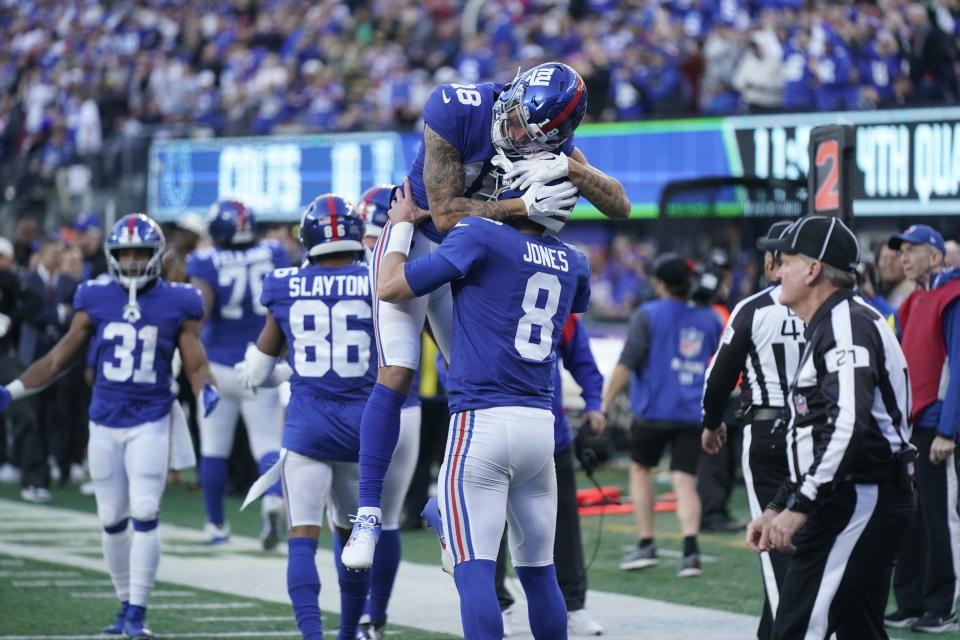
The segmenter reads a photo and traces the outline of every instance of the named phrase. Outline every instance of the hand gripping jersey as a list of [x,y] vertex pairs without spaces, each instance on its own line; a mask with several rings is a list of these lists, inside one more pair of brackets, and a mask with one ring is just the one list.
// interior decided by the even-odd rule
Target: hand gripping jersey
[[128,301],[128,291],[111,279],[99,279],[87,282],[79,287],[74,298],[74,309],[88,314],[95,328],[90,342],[95,379],[89,415],[92,422],[109,427],[131,427],[162,418],[169,412],[173,401],[171,364],[183,321],[198,320],[203,316],[203,304],[199,291],[193,286],[158,279],[155,284],[139,291],[137,299],[142,315],[134,324],[123,319],[123,310]]
[[370,282],[365,264],[355,263],[344,267],[332,268],[312,266],[278,269],[264,280],[260,303],[268,309],[284,333],[288,349],[288,361],[294,371],[291,378],[291,399],[287,411],[283,440],[283,447],[318,460],[356,461],[359,449],[359,428],[361,415],[376,378],[375,360],[371,356],[373,337]]
[[452,353],[448,378],[449,406],[452,413],[492,407],[516,406],[552,409],[556,349],[569,313],[585,311],[589,300],[589,264],[581,252],[552,237],[535,237],[524,234],[510,226],[478,217],[469,217],[460,221],[431,256],[407,264],[407,277],[415,294],[421,295],[449,280],[453,289],[454,313]]
[[[494,194],[498,185],[494,168],[490,161],[497,153],[490,137],[494,105],[503,86],[496,83],[475,84],[448,84],[437,87],[428,99],[423,112],[424,123],[459,151],[462,159],[464,175],[464,197],[471,197],[477,194]],[[423,175],[425,155],[422,143],[409,174],[410,182],[416,204],[422,209],[429,209]],[[439,243],[444,237],[428,218],[419,228],[428,238]],[[568,155],[575,149],[572,135],[558,152],[562,151]]]
[[263,327],[266,310],[260,302],[260,294],[264,278],[275,269],[289,266],[289,259],[282,245],[275,241],[262,241],[248,247],[234,249],[217,247],[195,252],[189,256],[186,267],[186,275],[191,278],[195,277],[207,282],[214,292],[214,304],[209,317],[201,332],[209,361],[230,366],[242,361],[247,344],[256,341]]

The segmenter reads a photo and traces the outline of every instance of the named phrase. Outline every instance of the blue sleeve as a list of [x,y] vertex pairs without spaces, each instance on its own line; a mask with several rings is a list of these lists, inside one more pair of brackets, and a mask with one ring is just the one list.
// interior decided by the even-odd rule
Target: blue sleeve
[[589,304],[590,294],[590,268],[589,263],[584,255],[578,251],[580,262],[580,267],[577,280],[577,289],[574,298],[571,310],[574,313],[582,313],[586,312]]
[[960,421],[960,307],[959,300],[954,300],[945,311],[943,321],[949,371],[949,380],[937,430],[938,434],[951,439],[955,439]]
[[456,224],[433,253],[444,258],[458,270],[462,277],[468,276],[472,271],[483,263],[486,254],[487,240],[488,234],[498,228],[501,224],[477,217],[467,217]]
[[564,366],[571,374],[581,388],[586,411],[598,411],[601,406],[603,379],[590,348],[589,338],[580,319],[573,315],[571,316],[573,331],[569,338],[566,331],[561,342],[560,353]]
[[404,269],[405,278],[411,289],[417,297],[423,296],[444,284],[460,278],[463,274],[448,260],[435,251],[427,255],[405,264]]
[[273,263],[276,268],[285,268],[291,266],[290,261],[290,257],[283,245],[278,242],[272,243]]
[[185,274],[187,278],[192,278],[196,277],[205,281],[215,288],[218,284],[216,274],[211,262],[201,257],[196,253],[193,253],[188,256],[185,268]]
[[203,300],[199,289],[191,285],[183,285],[184,289],[184,314],[186,319],[195,320],[200,320],[204,314]]
[[260,300],[260,304],[265,308],[269,309],[273,300],[273,295],[272,290],[277,279],[274,271],[274,273],[267,274],[267,275],[264,279],[261,291]]
[[73,305],[74,311],[85,311],[88,309],[89,299],[89,287],[84,283],[79,286],[74,294],[73,301]]
[[429,97],[423,109],[423,115],[424,123],[445,140],[458,149],[462,149],[464,145],[462,137],[466,127],[458,126],[458,121],[460,117],[459,110],[466,108],[476,108],[467,105],[463,105],[457,96],[456,90],[449,85],[439,85]]

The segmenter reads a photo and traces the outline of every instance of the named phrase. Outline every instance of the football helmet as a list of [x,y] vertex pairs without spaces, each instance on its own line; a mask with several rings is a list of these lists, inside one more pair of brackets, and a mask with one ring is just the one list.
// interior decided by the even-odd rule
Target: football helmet
[[[105,248],[108,270],[112,278],[124,287],[137,289],[142,287],[159,277],[162,269],[162,259],[165,248],[165,240],[161,227],[146,215],[141,213],[133,213],[125,216],[112,227],[105,242]],[[118,255],[120,251],[127,249],[142,249],[151,250],[150,259],[120,263]]]
[[568,140],[583,118],[587,103],[587,92],[585,84],[580,75],[567,65],[555,61],[536,66],[517,76],[502,92],[495,103],[491,134],[493,144],[513,156],[527,157],[543,151],[554,151]]
[[344,198],[331,192],[317,197],[308,205],[301,217],[299,235],[300,240],[307,252],[308,256],[317,256],[327,254],[352,251],[363,251],[364,247],[362,243],[363,221],[359,216],[355,215],[353,206]]
[[209,235],[215,244],[222,247],[253,242],[254,236],[255,219],[252,211],[241,202],[237,200],[221,200],[212,204],[209,211],[207,222]]
[[353,208],[353,215],[364,222],[364,236],[378,237],[389,221],[388,215],[395,187],[391,185],[378,185],[367,190]]

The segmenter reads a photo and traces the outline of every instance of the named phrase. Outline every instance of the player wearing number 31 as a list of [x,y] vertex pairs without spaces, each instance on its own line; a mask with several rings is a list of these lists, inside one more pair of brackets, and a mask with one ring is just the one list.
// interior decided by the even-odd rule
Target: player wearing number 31
[[512,558],[526,595],[534,638],[566,639],[567,617],[553,562],[557,493],[553,454],[553,370],[557,357],[557,345],[569,312],[585,312],[589,297],[589,263],[579,251],[543,233],[552,227],[556,212],[522,215],[498,222],[476,217],[462,218],[431,254],[407,262],[413,231],[409,181],[391,212],[391,225],[376,291],[379,299],[398,302],[420,296],[449,283],[452,292],[453,322],[448,388],[451,417],[446,456],[439,477],[438,498],[442,522],[455,562],[454,576],[459,593],[464,633],[468,640],[501,639],[504,628],[494,586],[495,563],[505,520],[509,523],[508,533]]
[[[129,214],[116,223],[105,242],[110,276],[86,282],[77,291],[74,301],[75,314],[68,332],[47,355],[30,366],[19,379],[0,389],[0,411],[12,401],[40,391],[82,359],[94,335],[96,373],[90,409],[89,468],[95,491],[98,516],[103,526],[102,549],[121,607],[115,622],[101,631],[107,634],[143,638],[154,637],[145,626],[145,612],[159,562],[158,513],[169,467],[180,468],[194,464],[192,445],[183,415],[171,392],[173,351],[179,347],[185,372],[205,414],[211,413],[219,398],[199,334],[203,308],[200,293],[192,286],[168,282],[159,276],[165,243],[160,226],[143,214]],[[132,519],[132,536],[127,530]]]

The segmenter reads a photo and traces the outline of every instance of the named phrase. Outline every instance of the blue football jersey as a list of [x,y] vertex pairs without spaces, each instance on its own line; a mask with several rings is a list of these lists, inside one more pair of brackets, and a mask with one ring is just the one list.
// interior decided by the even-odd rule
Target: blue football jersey
[[290,403],[287,410],[283,439],[283,447],[316,459],[355,461],[358,455],[360,418],[376,379],[376,361],[372,354],[374,339],[371,302],[371,290],[367,265],[355,263],[344,267],[330,268],[310,265],[276,270],[264,280],[261,301],[284,332],[288,349],[288,361],[292,368]]
[[172,390],[172,361],[183,322],[203,318],[203,305],[200,293],[194,286],[158,280],[150,289],[139,292],[138,301],[142,317],[134,324],[123,319],[123,309],[128,301],[128,291],[112,280],[99,279],[89,281],[79,287],[74,298],[74,309],[86,312],[92,320],[94,332],[89,345],[93,355],[87,359],[95,369],[95,379],[89,414],[93,422],[110,427],[131,427],[161,418],[169,413],[174,397]]
[[[429,97],[423,109],[423,122],[460,152],[464,171],[464,197],[470,197],[478,193],[492,194],[496,188],[496,176],[490,161],[496,154],[496,149],[492,142],[491,131],[494,105],[502,89],[501,83],[487,83],[475,84],[447,84],[438,86]],[[423,174],[425,154],[422,143],[409,175],[414,200],[420,209],[429,209]],[[419,228],[433,241],[440,242],[443,237],[429,218]],[[569,155],[574,149],[573,135],[560,150]]]
[[199,251],[189,255],[186,266],[186,275],[191,278],[196,277],[208,283],[214,293],[214,305],[202,331],[202,338],[210,361],[229,366],[242,362],[247,344],[256,342],[265,320],[266,310],[260,302],[260,295],[264,278],[275,269],[289,266],[289,258],[282,244],[276,241],[266,240],[242,249],[212,248]]
[[[445,259],[462,276],[452,280],[454,319],[451,359],[447,382],[450,411],[455,412],[501,406],[527,406],[550,410],[552,405],[555,360],[564,325],[570,312],[585,312],[589,299],[589,263],[581,252],[553,237],[536,237],[524,234],[510,226],[478,217],[468,217],[458,223],[432,255],[419,260]],[[417,269],[417,260],[407,266],[408,272]],[[418,295],[426,292],[414,289]]]

